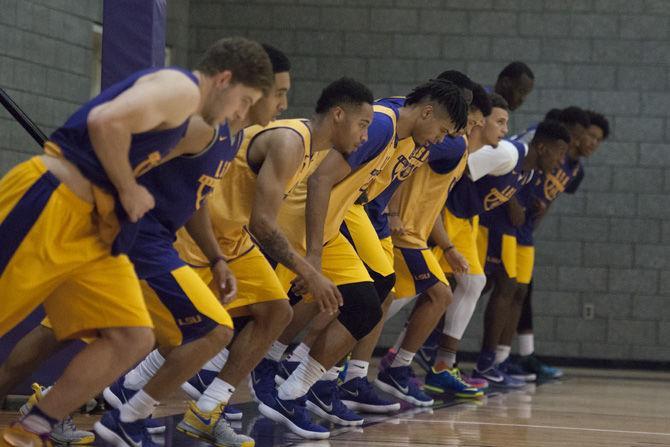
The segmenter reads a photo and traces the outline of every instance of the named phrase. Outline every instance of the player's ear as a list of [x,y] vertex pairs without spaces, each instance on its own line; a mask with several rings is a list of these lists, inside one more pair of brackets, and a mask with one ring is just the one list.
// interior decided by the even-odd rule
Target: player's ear
[[339,106],[334,106],[331,112],[333,116],[334,121],[338,123],[340,123],[344,121],[345,117],[345,113],[343,109]]
[[214,82],[217,87],[223,89],[228,87],[232,83],[233,77],[233,73],[229,70],[225,70],[225,71],[218,73],[214,76]]
[[422,108],[422,112],[421,115],[423,119],[429,119],[432,117],[433,113],[433,105],[431,104],[427,104]]

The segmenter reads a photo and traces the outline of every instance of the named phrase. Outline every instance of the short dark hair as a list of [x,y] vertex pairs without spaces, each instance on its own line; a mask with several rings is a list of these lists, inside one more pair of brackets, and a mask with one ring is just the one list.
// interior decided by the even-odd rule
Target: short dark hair
[[561,110],[557,117],[558,121],[567,126],[580,125],[585,128],[588,128],[590,124],[589,116],[586,111],[576,106],[571,106]]
[[364,103],[372,104],[374,100],[373,94],[369,88],[360,82],[348,77],[343,77],[327,85],[322,91],[315,108],[315,111],[318,115],[324,113],[336,106],[347,105],[360,105]]
[[560,121],[560,119],[561,109],[555,108],[551,108],[545,115],[544,119],[547,120],[555,120]]
[[482,85],[473,82],[473,98],[471,106],[481,111],[485,117],[490,115],[492,110],[492,104],[489,95],[486,91]]
[[498,79],[502,78],[519,79],[523,74],[527,75],[531,79],[535,79],[534,74],[528,65],[523,62],[519,61],[514,61],[505,66],[498,76]]
[[603,115],[595,111],[587,110],[588,115],[590,120],[590,125],[594,125],[598,127],[602,130],[603,134],[603,138],[606,139],[609,135],[610,131],[609,122],[607,118]]
[[571,139],[570,134],[566,127],[561,122],[554,120],[544,120],[538,124],[533,140],[546,141],[562,140],[569,144]]
[[245,38],[237,37],[219,39],[209,47],[195,68],[207,76],[213,76],[227,70],[232,72],[232,82],[241,83],[247,86],[265,91],[269,90],[274,83],[274,76],[271,62],[266,52],[259,43]]
[[290,61],[285,53],[275,47],[265,43],[261,45],[266,52],[271,62],[273,71],[275,74],[278,73],[289,72],[291,67]]
[[466,128],[467,122],[468,105],[463,95],[462,89],[452,82],[440,79],[437,79],[429,81],[414,88],[406,97],[405,105],[410,105],[417,104],[423,101],[435,101],[446,110],[450,117],[456,127],[456,131]]
[[510,110],[508,103],[502,95],[495,93],[489,93],[488,95],[491,105],[492,108],[500,108],[505,110],[509,112]]
[[468,106],[472,105],[473,89],[473,81],[465,74],[459,71],[455,70],[447,70],[438,75],[437,79],[449,81],[453,83],[459,87],[464,90],[464,96],[468,105]]

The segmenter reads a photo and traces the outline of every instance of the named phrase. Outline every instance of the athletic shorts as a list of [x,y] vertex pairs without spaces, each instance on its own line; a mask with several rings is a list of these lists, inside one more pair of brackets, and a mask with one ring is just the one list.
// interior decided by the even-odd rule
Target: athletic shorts
[[515,278],[519,284],[529,284],[532,278],[535,251],[533,246],[526,246],[518,244],[515,235],[505,234],[492,228],[480,226],[478,234],[478,244],[480,252],[485,254],[485,270],[486,274],[492,274],[503,268],[506,275],[510,278]]

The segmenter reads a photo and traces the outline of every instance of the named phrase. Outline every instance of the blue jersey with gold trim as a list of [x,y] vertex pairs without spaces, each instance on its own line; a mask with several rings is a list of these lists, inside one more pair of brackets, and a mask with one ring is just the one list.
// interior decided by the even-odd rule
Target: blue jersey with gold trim
[[407,179],[411,173],[425,162],[427,162],[431,169],[438,173],[444,173],[449,172],[457,166],[461,159],[466,148],[465,138],[461,137],[451,137],[447,136],[442,142],[423,149],[416,157],[421,158],[421,164],[407,162],[404,170],[410,170],[405,175],[395,176],[389,186],[373,200],[365,205],[366,211],[380,239],[390,236],[391,234],[387,216],[384,212],[393,195],[403,181]]
[[[55,130],[50,137],[50,141],[57,144],[64,157],[77,166],[84,176],[94,184],[110,192],[115,191],[113,186],[94,151],[89,135],[87,122],[89,114],[94,107],[112,100],[133,86],[138,79],[149,74],[166,68],[151,68],[134,73],[124,80],[109,87],[83,105],[66,121],[64,125]],[[188,124],[188,120],[174,128],[157,131],[150,131],[132,135],[129,154],[129,161],[137,177],[159,163],[160,159],[170,151],[184,135]],[[168,70],[176,70],[185,74],[197,85],[198,81],[192,72],[179,68],[173,67]]]
[[228,125],[221,125],[210,146],[199,154],[178,157],[149,171],[138,179],[139,183],[146,187],[155,198],[156,206],[146,214],[140,222],[137,237],[128,254],[140,278],[146,278],[169,272],[186,264],[178,256],[173,246],[176,231],[185,225],[215,187],[220,187],[222,177],[237,153],[243,140],[241,131],[235,135],[231,135]]
[[447,200],[447,207],[451,213],[460,218],[470,218],[493,210],[505,203],[524,185],[530,181],[534,171],[522,172],[522,165],[526,155],[527,148],[525,144],[515,141],[508,141],[519,151],[516,165],[509,173],[497,176],[493,175],[486,175],[477,181],[473,181],[466,174],[456,183]]
[[570,194],[575,193],[581,183],[585,171],[580,160],[573,160],[566,156],[559,167],[549,174],[542,172],[538,173],[529,184],[523,187],[518,195],[519,203],[527,209],[523,226],[517,228],[517,240],[519,244],[533,246],[533,231],[537,226],[539,218],[537,214],[539,200],[546,208],[563,192]]

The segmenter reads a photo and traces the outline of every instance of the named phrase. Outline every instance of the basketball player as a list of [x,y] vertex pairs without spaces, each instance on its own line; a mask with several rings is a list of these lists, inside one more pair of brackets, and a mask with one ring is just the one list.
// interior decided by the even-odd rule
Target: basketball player
[[[484,341],[474,375],[485,379],[497,386],[520,387],[523,383],[498,370],[495,355],[497,344],[507,321],[518,275],[525,276],[533,254],[517,245],[513,225],[505,226],[506,220],[500,216],[506,217],[506,209],[500,206],[507,202],[526,184],[530,181],[536,170],[549,171],[558,166],[566,152],[570,139],[570,134],[564,126],[556,121],[547,120],[539,124],[529,145],[513,141],[502,141],[495,150],[482,149],[478,153],[497,165],[497,169],[476,184],[483,199],[483,212],[480,217],[480,225],[477,238],[478,242],[480,258],[485,265],[485,271],[495,285],[486,310]],[[473,175],[477,171],[470,168]]]
[[507,103],[510,111],[516,110],[524,103],[527,96],[531,93],[534,86],[534,75],[531,69],[524,62],[516,61],[505,66],[498,76],[493,91],[503,97]]
[[[48,435],[53,425],[89,399],[131,365],[153,345],[152,325],[132,266],[124,252],[129,249],[138,230],[136,222],[155,205],[154,197],[135,178],[148,170],[171,151],[183,135],[191,115],[200,114],[209,125],[216,125],[225,119],[244,115],[271,80],[270,63],[260,45],[244,39],[224,39],[211,46],[194,72],[178,69],[151,69],[139,72],[107,89],[76,111],[67,122],[53,133],[45,148],[48,154],[20,164],[1,180],[0,210],[4,256],[0,278],[1,289],[12,292],[0,319],[0,333],[4,334],[17,324],[37,306],[43,303],[58,338],[63,339],[94,335],[98,337],[73,359],[49,393],[16,424],[2,431],[2,441],[9,445],[40,444],[40,438]],[[85,366],[97,365],[94,372]],[[113,212],[116,201],[118,213]]]
[[[398,150],[407,150],[411,153],[414,145],[423,146],[442,139],[447,132],[454,132],[465,125],[466,104],[459,89],[447,81],[431,81],[416,88],[400,106],[389,100],[375,106],[375,114],[368,141],[348,157],[331,151],[310,177],[305,191],[290,197],[281,217],[283,227],[292,229],[296,245],[307,251],[308,259],[334,281],[340,288],[344,301],[337,318],[326,323],[324,329],[318,328],[315,340],[305,358],[273,395],[269,401],[263,401],[259,408],[264,415],[285,424],[293,431],[303,436],[317,437],[318,433],[306,433],[299,428],[305,420],[294,415],[303,415],[298,399],[308,393],[308,408],[322,415],[334,412],[339,400],[334,385],[339,371],[334,365],[352,348],[356,341],[366,336],[381,319],[381,302],[372,279],[352,246],[339,230],[347,212],[363,192],[369,192],[375,181],[380,180],[380,191],[392,180],[390,175],[382,177],[386,165]],[[392,279],[393,271],[390,265],[381,275]],[[386,292],[393,286],[389,280]],[[280,277],[287,276],[280,270]],[[409,149],[401,148],[409,144]],[[305,211],[307,218],[305,231]]]

